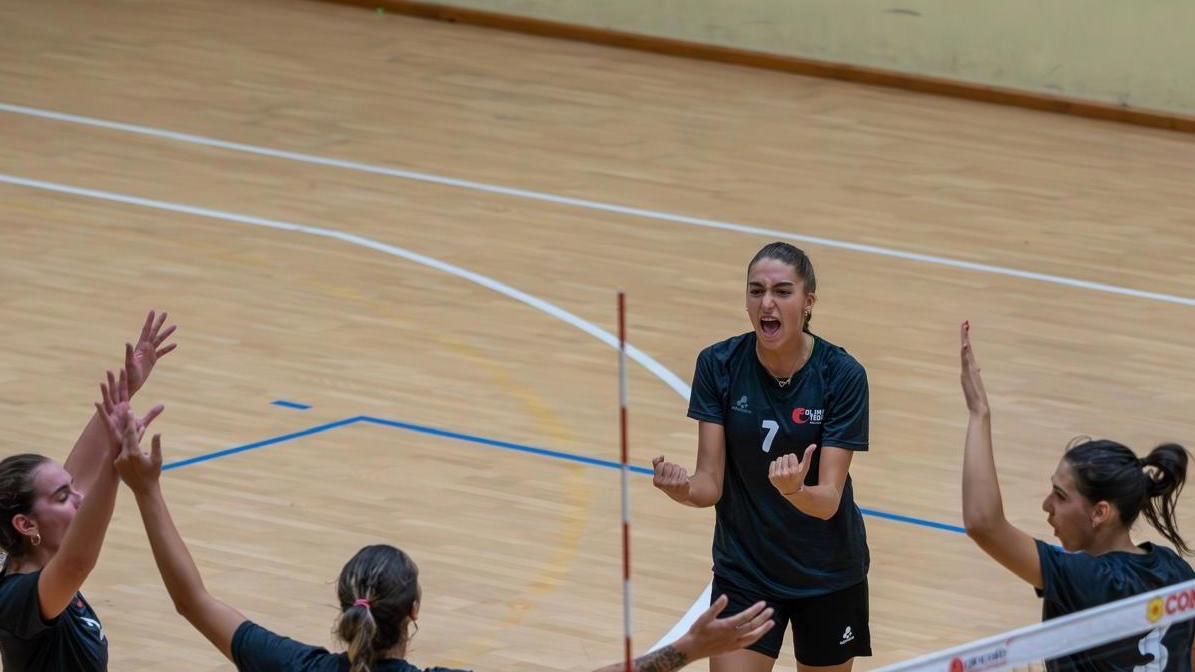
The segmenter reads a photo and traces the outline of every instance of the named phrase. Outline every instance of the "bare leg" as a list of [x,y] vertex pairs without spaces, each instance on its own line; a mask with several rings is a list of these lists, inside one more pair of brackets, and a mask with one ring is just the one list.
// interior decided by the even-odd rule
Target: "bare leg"
[[851,672],[854,658],[840,664],[831,666],[814,666],[802,664],[798,660],[798,672]]
[[710,672],[771,672],[776,661],[772,658],[756,652],[743,649],[731,653],[715,656],[710,659]]

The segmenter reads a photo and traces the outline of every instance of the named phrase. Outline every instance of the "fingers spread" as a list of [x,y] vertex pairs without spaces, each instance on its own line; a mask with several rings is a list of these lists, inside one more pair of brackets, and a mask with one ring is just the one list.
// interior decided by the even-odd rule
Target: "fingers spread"
[[175,331],[177,327],[174,325],[172,325],[154,339],[153,344],[155,347],[159,346],[169,338]]

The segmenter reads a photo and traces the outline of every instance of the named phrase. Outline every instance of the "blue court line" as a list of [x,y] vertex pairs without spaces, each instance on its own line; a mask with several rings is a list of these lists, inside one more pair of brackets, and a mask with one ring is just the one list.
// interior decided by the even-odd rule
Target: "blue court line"
[[926,527],[958,533],[965,534],[965,528],[960,526],[917,518],[913,517],[860,507],[861,512],[865,515]]
[[272,402],[272,405],[301,410],[307,410],[311,408],[311,405],[283,400],[276,400]]
[[360,416],[346,419],[320,425],[307,429],[244,445],[200,455],[170,463],[163,466],[163,471],[179,468],[239,453],[279,444],[296,439],[321,433],[360,421]]
[[[231,455],[274,445],[358,423],[365,423],[410,431],[433,436],[520,452],[611,469],[622,469],[619,462],[510,442],[404,422],[368,416],[355,416],[257,442],[192,457],[165,465],[162,470],[169,470],[204,462]],[[964,527],[908,516],[870,509],[860,508],[861,512],[865,515],[928,528],[958,533],[965,533]],[[652,475],[654,470],[644,467],[631,465],[628,470],[639,474]]]
[[[391,420],[363,416],[358,419],[368,423],[403,429],[420,433],[511,450],[614,469],[621,469],[621,463],[602,459],[497,440]],[[630,466],[628,471],[651,475],[654,470],[639,466]]]

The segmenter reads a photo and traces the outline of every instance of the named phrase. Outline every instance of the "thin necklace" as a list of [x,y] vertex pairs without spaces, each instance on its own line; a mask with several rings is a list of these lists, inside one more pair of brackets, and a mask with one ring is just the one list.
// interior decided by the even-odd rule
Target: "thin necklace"
[[[792,373],[787,377],[778,377],[769,373],[774,379],[780,388],[785,388],[791,383],[793,378],[803,365],[808,358],[802,343],[801,353],[799,351],[798,360],[793,364]],[[755,346],[757,357],[762,364],[763,358],[760,356],[758,340]],[[812,345],[810,349],[810,355],[812,350]]]

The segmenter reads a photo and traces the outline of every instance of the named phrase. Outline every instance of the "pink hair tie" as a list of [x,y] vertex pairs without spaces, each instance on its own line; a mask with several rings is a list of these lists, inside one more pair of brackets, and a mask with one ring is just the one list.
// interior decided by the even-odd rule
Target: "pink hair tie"
[[371,610],[371,605],[369,601],[363,598],[355,600],[352,606],[364,606],[367,610]]

